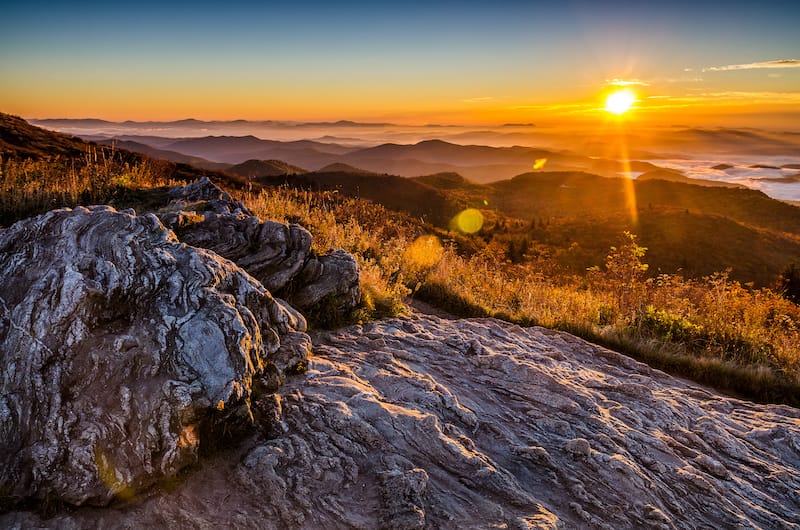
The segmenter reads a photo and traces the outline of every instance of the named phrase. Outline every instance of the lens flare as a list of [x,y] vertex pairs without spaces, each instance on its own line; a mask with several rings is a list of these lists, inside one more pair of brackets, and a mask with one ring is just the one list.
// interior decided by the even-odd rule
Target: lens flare
[[541,159],[536,159],[533,165],[533,170],[538,170],[544,168],[545,164],[546,164],[548,159],[546,158],[539,158]]
[[484,220],[483,216],[480,211],[474,208],[468,208],[456,215],[451,221],[450,226],[452,230],[461,231],[459,232],[470,234],[478,232],[482,228]]
[[[633,225],[638,227],[638,209],[634,179],[627,176],[622,179],[625,200],[626,202],[626,207],[628,211]],[[620,147],[620,160],[623,167],[623,171],[625,175],[631,175],[631,169],[626,137],[623,131],[619,131]]]
[[419,267],[424,268],[432,267],[438,263],[442,256],[443,252],[443,246],[437,237],[432,235],[424,235],[417,238],[408,248],[405,252],[405,256],[408,261]]

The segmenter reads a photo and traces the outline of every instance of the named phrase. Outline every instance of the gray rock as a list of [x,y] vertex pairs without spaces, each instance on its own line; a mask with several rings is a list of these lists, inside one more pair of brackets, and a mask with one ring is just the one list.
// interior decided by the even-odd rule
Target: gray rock
[[[414,316],[313,334],[314,350],[305,377],[289,378],[277,393],[254,400],[260,433],[208,461],[176,491],[154,493],[141,501],[110,509],[62,512],[47,520],[26,511],[0,515],[0,527],[133,528],[159,527],[292,529],[299,528],[591,529],[797,528],[800,518],[800,410],[791,407],[754,404],[730,398],[670,376],[568,334],[537,328],[523,328],[491,319],[443,320],[433,316]],[[630,392],[632,382],[651,390],[647,393]],[[476,340],[483,346],[480,352],[469,351]]]
[[[244,504],[250,494],[261,499],[278,490],[260,510],[269,528],[594,528],[617,529],[660,528],[795,528],[800,510],[800,410],[782,406],[757,405],[721,396],[564,333],[534,328],[525,329],[491,319],[449,320],[427,317],[388,320],[313,335],[315,346],[306,377],[294,379],[280,389],[282,430],[251,448],[233,473]],[[469,351],[476,340],[483,346],[478,353]]]
[[385,508],[381,526],[386,529],[399,530],[407,530],[422,529],[426,528],[425,511],[425,494],[429,477],[425,469],[414,469],[402,472],[398,468],[379,474],[381,485],[381,491]]
[[170,188],[168,194],[174,209],[185,209],[190,210],[198,203],[203,203],[203,208],[219,214],[230,214],[241,213],[248,216],[253,215],[242,202],[233,200],[229,193],[224,191],[213,183],[208,177],[203,177],[198,180],[186,185]]
[[59,500],[74,504],[104,504],[116,497],[129,497],[162,477],[169,477],[196,461],[205,431],[213,422],[248,422],[253,381],[266,373],[283,373],[304,359],[310,346],[303,317],[276,298],[236,265],[210,252],[183,245],[152,215],[138,216],[103,207],[58,210],[20,222],[0,233],[0,489],[5,497]]
[[308,231],[298,225],[288,225],[271,221],[261,222],[257,217],[241,214],[220,214],[206,211],[200,221],[196,215],[181,211],[169,225],[174,229],[182,241],[196,247],[208,249],[234,262],[260,281],[271,292],[276,294],[288,284],[291,280],[303,267],[310,250],[312,237]]
[[208,249],[234,262],[260,281],[274,294],[282,297],[302,311],[311,311],[315,321],[333,323],[345,320],[348,315],[361,301],[358,267],[354,257],[340,249],[318,257],[310,255],[312,235],[299,225],[287,225],[271,221],[262,221],[250,213],[242,203],[232,200],[230,196],[205,178],[191,184],[171,189],[172,205],[159,215],[165,225],[173,229],[181,240],[193,246]]
[[284,295],[289,303],[302,310],[308,311],[332,313],[333,318],[341,318],[358,305],[360,301],[359,271],[358,266],[353,256],[342,250],[337,250],[328,254],[308,259],[299,275],[293,280],[293,284],[289,292]]

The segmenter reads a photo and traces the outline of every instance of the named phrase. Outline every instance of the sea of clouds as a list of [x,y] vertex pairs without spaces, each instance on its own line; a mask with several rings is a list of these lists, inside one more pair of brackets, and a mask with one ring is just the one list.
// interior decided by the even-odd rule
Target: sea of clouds
[[[649,160],[650,162],[660,166],[680,171],[688,177],[692,178],[726,182],[740,184],[760,191],[776,199],[791,201],[800,201],[800,169],[781,167],[791,164],[800,164],[800,157],[777,157],[729,156],[724,159],[658,160]],[[723,163],[734,167],[723,169],[713,169]],[[782,182],[776,179],[786,180],[796,176],[795,182]],[[770,167],[753,167],[755,166],[772,166]]]
[[[98,120],[53,122],[32,120],[34,124],[89,139],[129,136],[176,138],[229,135],[234,136],[254,135],[264,139],[290,141],[307,139],[353,147],[366,147],[388,142],[408,144],[431,139],[440,139],[460,144],[477,144],[498,147],[517,145],[562,149],[582,154],[582,148],[581,133],[565,136],[565,131],[536,127],[531,124],[510,124],[498,127],[480,127],[432,124],[418,125],[374,124],[347,122],[329,122],[311,123],[280,121],[233,121],[203,122],[192,120],[173,122],[102,122]],[[800,201],[800,169],[781,167],[791,164],[800,166],[800,151],[797,156],[777,156],[720,154],[684,153],[685,158],[639,158],[663,167],[677,170],[690,178],[721,181],[739,184],[761,191],[777,200]],[[713,169],[721,163],[734,166],[726,169]],[[796,176],[795,182],[778,181]]]

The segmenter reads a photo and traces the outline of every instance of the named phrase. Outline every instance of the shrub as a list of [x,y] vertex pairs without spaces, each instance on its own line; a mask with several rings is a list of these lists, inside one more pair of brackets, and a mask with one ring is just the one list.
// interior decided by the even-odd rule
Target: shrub
[[[362,305],[351,317],[360,320],[396,315],[404,310],[404,300],[411,294],[460,316],[494,316],[525,325],[536,324],[568,331],[617,349],[661,368],[757,399],[774,399],[796,404],[800,401],[800,308],[790,300],[800,274],[797,264],[786,268],[779,293],[737,283],[725,271],[692,281],[673,274],[646,279],[645,249],[637,244],[635,234],[623,232],[620,243],[611,248],[602,267],[592,267],[585,276],[569,276],[553,264],[557,261],[533,241],[500,244],[475,236],[450,233],[365,200],[351,199],[335,192],[307,192],[280,187],[246,192],[229,190],[262,218],[302,224],[314,234],[313,251],[321,254],[332,248],[342,248],[355,256],[361,270]],[[60,206],[106,202],[160,207],[146,188],[170,184],[157,162],[127,163],[98,147],[83,160],[54,159],[47,161],[0,160],[0,224]],[[497,219],[496,213],[487,212],[487,218]]]
[[660,338],[667,341],[691,343],[695,341],[702,332],[702,327],[695,325],[683,317],[670,313],[665,310],[658,310],[651,305],[648,305],[644,314],[639,317],[638,326],[643,331],[651,333]]

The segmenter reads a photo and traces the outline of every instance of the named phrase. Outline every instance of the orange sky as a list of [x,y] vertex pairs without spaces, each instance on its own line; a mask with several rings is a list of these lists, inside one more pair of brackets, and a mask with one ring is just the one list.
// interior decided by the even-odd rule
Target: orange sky
[[325,3],[305,2],[279,7],[231,1],[222,9],[203,4],[149,4],[96,6],[84,3],[21,3],[4,11],[5,29],[0,37],[0,110],[28,118],[91,117],[113,120],[238,119],[390,121],[396,123],[448,123],[471,124],[534,123],[538,125],[597,124],[610,118],[602,109],[607,92],[624,83],[637,93],[636,106],[623,119],[649,125],[749,126],[796,130],[800,121],[800,53],[796,33],[800,10],[794,2],[675,2],[657,6],[621,0],[602,4],[575,0],[570,2],[499,2],[491,6],[472,3],[433,2],[377,6],[362,2]]

